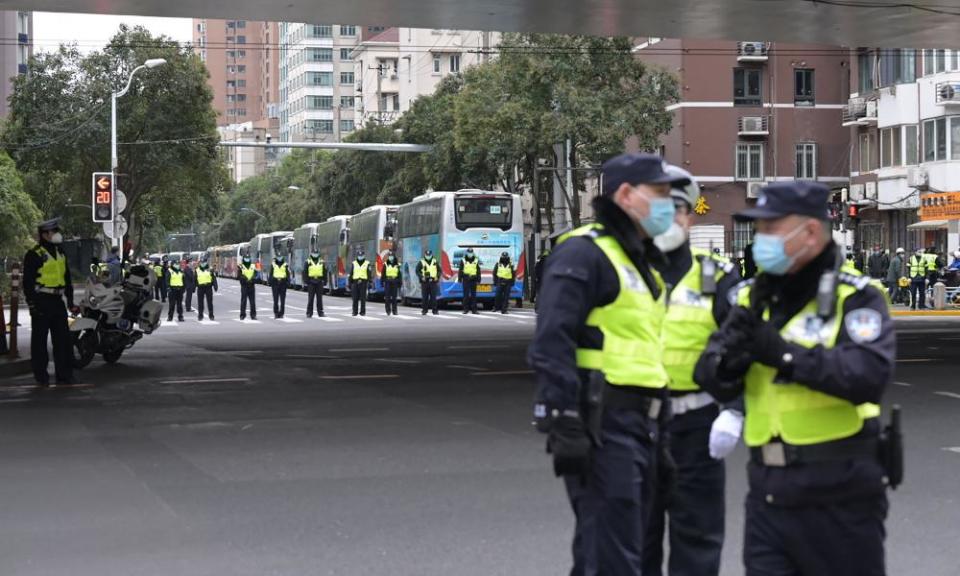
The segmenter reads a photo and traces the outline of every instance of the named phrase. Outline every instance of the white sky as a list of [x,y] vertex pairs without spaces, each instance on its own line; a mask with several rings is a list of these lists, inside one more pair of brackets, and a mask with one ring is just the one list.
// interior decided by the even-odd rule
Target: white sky
[[192,20],[181,18],[161,18],[134,16],[123,16],[34,12],[34,43],[35,51],[54,51],[63,43],[77,43],[80,50],[86,53],[102,48],[117,31],[121,23],[144,26],[155,35],[163,34],[181,42],[192,42]]

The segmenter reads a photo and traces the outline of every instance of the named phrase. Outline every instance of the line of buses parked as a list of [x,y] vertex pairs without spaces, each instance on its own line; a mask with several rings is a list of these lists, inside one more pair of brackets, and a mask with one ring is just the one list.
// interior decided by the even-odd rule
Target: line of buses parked
[[443,301],[462,300],[462,288],[458,281],[458,264],[468,248],[473,248],[481,260],[481,283],[478,289],[478,300],[491,307],[495,293],[492,269],[504,251],[509,254],[516,268],[517,277],[510,298],[522,299],[526,270],[520,196],[510,193],[473,190],[461,190],[456,192],[428,192],[401,206],[371,206],[352,216],[334,216],[321,223],[307,223],[292,231],[279,231],[257,235],[248,242],[209,248],[206,253],[216,274],[226,278],[238,278],[238,264],[243,255],[249,255],[257,270],[257,281],[266,283],[273,258],[280,253],[287,259],[292,273],[291,283],[294,288],[303,288],[302,272],[311,251],[319,251],[327,265],[327,287],[331,293],[345,293],[348,288],[347,271],[357,251],[362,248],[371,260],[375,256],[375,276],[370,284],[371,296],[382,295],[384,290],[380,275],[387,252],[393,250],[402,264],[402,298],[405,303],[421,298],[420,284],[414,271],[425,250],[432,250],[440,265],[441,275],[438,300]]

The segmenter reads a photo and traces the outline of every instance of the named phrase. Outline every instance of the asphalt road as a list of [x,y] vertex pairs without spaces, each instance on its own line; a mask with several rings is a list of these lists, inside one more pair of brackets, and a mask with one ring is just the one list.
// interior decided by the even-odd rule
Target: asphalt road
[[[259,294],[260,323],[239,323],[236,285],[226,281],[216,297],[216,323],[167,325],[143,340],[112,367],[97,360],[80,374],[86,387],[37,392],[26,377],[0,382],[0,573],[6,575],[303,575],[555,575],[567,572],[572,521],[561,484],[552,477],[541,437],[529,425],[533,380],[523,357],[536,320],[532,311],[464,317],[457,308],[424,318],[414,309],[401,309],[401,318],[385,318],[381,304],[370,302],[367,320],[350,317],[348,300],[327,297],[328,321],[303,318],[305,294],[290,292],[286,322],[273,320],[266,289]],[[927,318],[901,322],[897,384],[888,391],[888,402],[903,404],[908,446],[906,484],[891,495],[888,554],[890,574],[956,575],[958,571],[960,439],[959,323]],[[739,575],[745,452],[742,448],[728,461],[728,533],[723,574]]]

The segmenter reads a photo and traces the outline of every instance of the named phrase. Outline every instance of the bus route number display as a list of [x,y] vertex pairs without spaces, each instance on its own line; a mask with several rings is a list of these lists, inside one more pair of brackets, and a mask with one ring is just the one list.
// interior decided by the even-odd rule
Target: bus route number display
[[93,218],[93,222],[112,222],[114,219],[114,194],[113,177],[112,173],[106,172],[93,173],[93,196],[92,200]]

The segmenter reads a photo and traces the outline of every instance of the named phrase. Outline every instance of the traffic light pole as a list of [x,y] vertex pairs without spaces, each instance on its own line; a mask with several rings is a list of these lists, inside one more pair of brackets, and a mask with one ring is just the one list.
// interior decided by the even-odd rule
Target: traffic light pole
[[[117,118],[117,98],[126,93],[130,86],[129,81],[127,87],[120,93],[112,93],[111,98],[111,172],[113,180],[111,195],[112,211],[112,245],[116,247],[122,247],[122,238],[118,238],[117,229],[117,221],[116,200],[114,192],[116,188],[116,180],[118,168]],[[130,80],[132,83],[133,74],[131,74]]]

